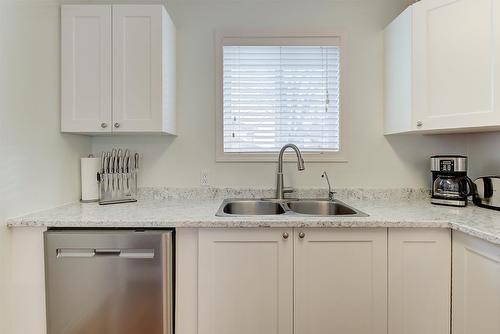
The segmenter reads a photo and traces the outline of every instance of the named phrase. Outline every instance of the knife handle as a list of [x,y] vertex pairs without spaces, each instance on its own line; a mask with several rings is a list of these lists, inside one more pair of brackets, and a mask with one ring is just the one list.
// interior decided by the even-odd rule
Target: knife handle
[[123,163],[123,159],[119,154],[117,157],[117,169],[118,167],[117,171],[118,173],[122,173]]
[[139,155],[140,154],[136,153],[134,155],[134,168],[137,169],[139,168]]
[[118,168],[119,164],[119,157],[117,156],[114,157],[113,168],[113,173],[117,173],[119,172]]
[[118,167],[117,173],[122,173],[123,171],[123,152],[121,148],[119,148],[117,153]]
[[104,173],[109,173],[110,169],[110,154],[111,153],[107,152],[104,160]]
[[105,171],[105,164],[106,156],[106,152],[103,151],[101,155],[101,173],[104,173]]

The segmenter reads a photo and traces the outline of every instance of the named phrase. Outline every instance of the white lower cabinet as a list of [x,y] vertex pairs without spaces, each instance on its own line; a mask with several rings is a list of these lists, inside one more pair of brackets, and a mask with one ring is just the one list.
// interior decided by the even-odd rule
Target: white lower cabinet
[[[198,334],[442,334],[450,334],[451,284],[451,233],[450,229],[430,228],[271,228],[264,229],[243,228],[244,229],[200,229],[198,235]],[[487,258],[472,258],[475,264],[466,281],[454,279],[456,285],[474,284],[460,289],[466,292],[468,301],[484,302],[490,309],[484,311],[482,306],[476,311],[464,307],[455,310],[455,315],[471,312],[469,325],[489,321],[483,317],[491,317],[486,331],[457,331],[453,334],[499,333],[500,297],[500,250],[486,249]],[[460,262],[456,258],[461,254],[459,249],[455,257],[455,265],[460,273]],[[459,319],[454,323],[463,327]],[[464,298],[456,300],[464,304]],[[193,333],[186,330],[180,334]]]
[[388,334],[450,334],[451,250],[451,233],[449,229],[411,228],[390,228],[388,243],[388,284],[389,288],[388,301]]
[[343,229],[339,228],[297,229],[256,229],[243,229],[201,229],[199,233],[198,256],[198,334],[205,334],[328,334],[380,334],[387,332],[387,229]]
[[294,244],[294,322],[295,334],[382,334],[387,332],[387,229],[382,228],[368,229],[317,228],[311,229],[295,229]]
[[452,334],[500,334],[500,246],[464,234],[460,232],[453,232],[453,298]]
[[293,250],[292,229],[250,229],[203,229],[199,230],[198,317],[198,334],[292,334],[293,304]]

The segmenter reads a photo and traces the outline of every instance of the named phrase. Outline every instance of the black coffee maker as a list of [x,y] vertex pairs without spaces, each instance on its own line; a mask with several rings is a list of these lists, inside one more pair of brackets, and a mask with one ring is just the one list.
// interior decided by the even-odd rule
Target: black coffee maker
[[473,183],[467,176],[467,157],[460,155],[437,155],[431,157],[430,161],[431,165],[432,180],[431,193],[431,203],[433,204],[463,207],[467,205],[467,197],[473,193]]

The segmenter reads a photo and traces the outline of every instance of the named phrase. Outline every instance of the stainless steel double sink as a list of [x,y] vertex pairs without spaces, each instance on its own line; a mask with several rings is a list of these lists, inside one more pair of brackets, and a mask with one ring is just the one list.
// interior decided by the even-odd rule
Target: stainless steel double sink
[[338,200],[320,199],[296,199],[284,200],[262,199],[225,199],[221,205],[216,215],[221,217],[228,216],[246,216],[269,215],[323,216],[366,217],[368,215]]

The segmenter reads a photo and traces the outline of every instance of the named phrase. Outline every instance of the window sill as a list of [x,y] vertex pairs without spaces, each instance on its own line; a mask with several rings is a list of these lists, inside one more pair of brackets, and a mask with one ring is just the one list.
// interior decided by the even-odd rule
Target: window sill
[[[272,153],[218,153],[216,157],[216,162],[270,162],[277,163],[279,153],[277,151]],[[323,162],[342,163],[346,163],[347,159],[338,153],[302,153],[302,157],[306,163],[313,162]],[[297,161],[295,153],[291,152],[287,152],[284,156],[284,162],[295,162]]]

